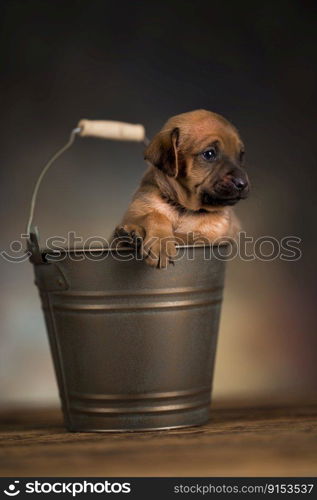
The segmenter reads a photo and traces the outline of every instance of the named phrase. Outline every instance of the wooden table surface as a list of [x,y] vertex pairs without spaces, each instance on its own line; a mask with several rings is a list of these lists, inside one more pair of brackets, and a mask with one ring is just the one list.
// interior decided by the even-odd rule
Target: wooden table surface
[[200,427],[168,431],[124,433],[69,433],[64,430],[60,411],[44,409],[5,410],[0,413],[0,476],[7,476],[124,476],[317,476],[317,445],[316,428],[317,404],[258,405],[254,407],[229,403],[213,405],[211,418],[208,424]]

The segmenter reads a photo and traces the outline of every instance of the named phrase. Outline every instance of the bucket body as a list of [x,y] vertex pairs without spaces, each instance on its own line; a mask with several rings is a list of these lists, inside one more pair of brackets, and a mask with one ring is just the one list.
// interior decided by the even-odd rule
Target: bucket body
[[35,275],[42,302],[66,426],[70,431],[130,431],[171,428],[198,425],[207,421],[209,417],[211,391],[225,270],[224,247],[207,247],[194,247],[183,247],[183,256],[172,266],[165,270],[153,269],[141,261],[109,250],[99,251],[98,257],[92,252],[66,252],[57,260],[45,253],[44,263],[34,263]]

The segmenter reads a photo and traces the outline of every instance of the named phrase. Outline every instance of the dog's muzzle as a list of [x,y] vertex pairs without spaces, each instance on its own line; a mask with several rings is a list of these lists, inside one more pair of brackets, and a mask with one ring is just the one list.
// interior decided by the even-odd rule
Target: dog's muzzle
[[237,176],[229,174],[217,181],[208,189],[206,189],[202,192],[201,199],[203,205],[215,206],[217,205],[223,206],[236,204],[239,200],[244,199],[249,195],[249,184],[247,176],[241,170],[241,174]]

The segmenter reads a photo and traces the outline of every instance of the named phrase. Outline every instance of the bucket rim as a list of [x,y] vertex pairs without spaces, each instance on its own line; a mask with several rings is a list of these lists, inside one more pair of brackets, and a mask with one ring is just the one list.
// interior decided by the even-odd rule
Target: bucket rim
[[[61,248],[55,249],[41,249],[41,254],[43,257],[51,255],[63,254],[71,254],[75,253],[79,254],[105,252],[117,253],[126,252],[135,250],[135,248],[131,246],[121,247],[122,248],[112,247],[103,247],[98,247],[87,248],[83,247]],[[229,242],[224,241],[216,244],[204,244],[200,243],[194,244],[177,244],[175,248],[179,249],[204,248],[215,248],[228,246]]]

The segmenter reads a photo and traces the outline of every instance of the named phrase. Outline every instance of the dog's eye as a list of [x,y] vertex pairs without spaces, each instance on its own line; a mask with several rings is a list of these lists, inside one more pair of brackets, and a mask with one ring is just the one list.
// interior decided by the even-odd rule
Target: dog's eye
[[216,159],[217,155],[217,152],[215,148],[210,148],[202,153],[203,158],[208,161],[212,161]]

